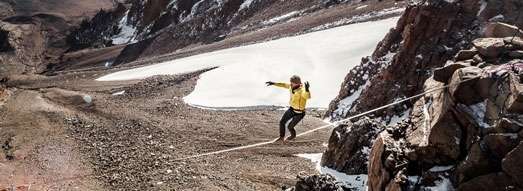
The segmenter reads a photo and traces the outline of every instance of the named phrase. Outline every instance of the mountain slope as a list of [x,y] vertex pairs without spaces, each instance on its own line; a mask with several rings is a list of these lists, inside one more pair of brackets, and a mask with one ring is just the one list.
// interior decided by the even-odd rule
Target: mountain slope
[[[313,0],[303,1],[260,1],[256,0],[248,1],[235,0],[221,1],[208,0],[200,1],[183,1],[169,2],[165,1],[134,1],[123,6],[128,11],[114,10],[108,13],[100,13],[98,19],[92,20],[88,26],[96,26],[98,32],[93,33],[88,27],[81,28],[71,34],[72,44],[81,43],[76,49],[93,46],[98,47],[110,46],[111,42],[115,44],[121,44],[130,43],[114,61],[114,65],[135,61],[172,53],[181,49],[188,49],[210,44],[216,44],[226,40],[227,47],[220,47],[219,49],[285,36],[289,36],[306,31],[325,24],[340,21],[346,22],[357,15],[368,15],[368,19],[393,16],[398,13],[390,12],[379,15],[380,10],[403,6],[393,0],[380,2],[370,1],[345,1],[336,3],[328,1]],[[73,39],[90,39],[78,42]],[[162,14],[151,14],[158,11]],[[361,5],[366,6],[356,10]]]

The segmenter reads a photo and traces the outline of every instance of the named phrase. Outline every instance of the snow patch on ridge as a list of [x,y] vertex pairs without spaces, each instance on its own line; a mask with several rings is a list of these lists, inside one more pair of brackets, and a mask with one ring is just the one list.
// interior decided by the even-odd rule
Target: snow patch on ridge
[[277,23],[281,21],[287,20],[291,18],[301,14],[303,12],[299,11],[293,11],[286,14],[276,17],[273,18],[266,21],[262,22],[263,25],[271,25]]
[[308,32],[315,31],[323,30],[334,27],[345,25],[347,24],[361,22],[366,21],[370,19],[379,17],[384,16],[397,14],[401,13],[405,11],[405,8],[398,8],[394,7],[392,8],[384,9],[384,10],[377,12],[373,12],[366,14],[361,15],[350,18],[341,19],[341,20],[335,22],[322,25],[313,28],[308,30]]
[[357,7],[356,10],[362,9],[368,7],[368,5],[364,5]]
[[120,33],[113,36],[112,38],[113,44],[117,45],[124,44],[131,42],[135,42],[136,41],[134,38],[136,34],[137,28],[129,24],[128,23],[129,15],[129,11],[127,11],[124,17],[120,20],[119,24],[119,28],[121,29]]
[[244,9],[250,8],[250,7],[254,1],[257,1],[255,0],[243,0],[245,1],[241,4],[239,9],[240,11]]

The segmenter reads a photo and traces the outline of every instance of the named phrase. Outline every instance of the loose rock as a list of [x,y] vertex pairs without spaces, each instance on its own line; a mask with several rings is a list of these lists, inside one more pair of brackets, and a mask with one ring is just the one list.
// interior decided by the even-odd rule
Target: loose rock
[[502,38],[481,38],[472,41],[473,45],[477,48],[480,54],[488,58],[495,58],[499,56],[504,50],[504,46],[505,44]]
[[487,25],[485,29],[485,37],[499,38],[510,37],[514,36],[523,37],[523,31],[522,31],[515,26],[500,22],[492,22]]

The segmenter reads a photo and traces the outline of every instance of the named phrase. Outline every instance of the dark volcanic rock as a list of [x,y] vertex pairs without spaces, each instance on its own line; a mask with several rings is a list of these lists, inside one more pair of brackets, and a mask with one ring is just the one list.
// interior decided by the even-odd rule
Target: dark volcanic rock
[[491,156],[499,160],[500,159],[504,158],[507,153],[508,153],[518,145],[520,141],[520,139],[517,134],[513,133],[515,134],[491,134],[484,136],[484,145],[487,147],[491,154]]
[[468,63],[463,62],[459,62],[453,63],[455,62],[449,62],[443,67],[438,68],[434,70],[434,80],[445,83],[448,83],[449,79],[451,78],[453,73],[457,70],[461,68],[464,68],[471,65]]
[[478,177],[467,182],[459,186],[458,190],[463,191],[489,191],[494,190],[521,191],[522,189],[521,188],[516,186],[516,185],[511,179],[511,178],[504,173],[502,172],[498,172],[500,173],[494,173]]
[[323,155],[321,164],[328,167],[347,174],[363,174],[367,173],[367,165],[368,157],[372,143],[378,133],[386,128],[378,121],[367,118],[363,118],[355,122],[345,125],[338,125],[333,131],[330,137],[328,147]]
[[506,157],[502,160],[502,165],[504,173],[505,172],[517,183],[519,187],[523,187],[523,168],[521,164],[521,162],[523,159],[523,142],[520,142],[518,146],[508,153]]
[[[408,161],[406,154],[411,151],[407,147],[405,139],[400,137],[396,137],[388,131],[384,131],[378,135],[372,147],[368,166],[369,170],[368,172],[369,182],[368,180],[369,191],[392,190],[399,190],[405,183],[405,173]],[[404,131],[404,129],[399,126],[397,127]]]
[[462,50],[458,52],[454,58],[457,61],[459,61],[471,59],[479,52],[475,49],[470,49],[472,50]]
[[5,52],[12,51],[14,50],[12,46],[10,45],[9,38],[9,31],[1,30],[0,28],[0,52]]
[[490,133],[516,133],[520,131],[523,127],[523,124],[516,119],[504,118],[502,118],[496,126],[488,131],[485,132]]
[[348,191],[352,189],[350,189],[345,187],[341,184],[336,181],[333,177],[327,174],[328,175],[316,175],[301,177],[303,176],[298,176],[298,180],[294,188],[291,189],[291,191]]
[[499,56],[504,50],[505,43],[504,43],[503,39],[499,38],[480,38],[473,41],[472,42],[473,44],[480,54],[486,57],[491,58],[495,58]]
[[96,48],[100,48],[113,45],[111,38],[115,35],[119,33],[121,29],[116,26],[117,22],[120,18],[124,16],[125,8],[122,4],[118,4],[118,6],[113,10],[101,10],[90,20],[83,20],[79,27],[71,32],[71,33],[67,38],[67,40],[71,47],[70,47],[69,51],[74,51],[78,50],[92,47]]
[[485,88],[477,88],[480,80],[487,81],[485,84],[489,84],[487,80],[481,78],[483,70],[477,67],[467,67],[456,70],[453,74],[449,82],[450,84],[449,91],[452,96],[457,99],[460,103],[464,103],[466,105],[471,105],[483,101],[485,98],[481,96],[480,90]]
[[[453,107],[455,103],[449,93],[443,90],[439,90],[427,94],[415,103],[412,115],[413,126],[407,130],[407,134],[406,138],[409,144],[416,148],[415,150],[416,156],[411,158],[411,160],[419,160],[431,164],[446,164],[458,159],[460,152],[460,141],[462,138],[463,130],[460,123],[455,117],[456,112]],[[427,91],[442,86],[442,84],[431,79],[426,81],[425,90]]]
[[457,167],[457,174],[458,182],[464,182],[469,180],[472,178],[487,174],[493,172],[496,167],[495,162],[490,159],[488,154],[485,152],[486,148],[479,143],[475,143],[469,148],[469,152],[466,159],[459,163]]
[[519,50],[514,50],[516,51],[511,51],[508,53],[510,57],[515,58],[519,58],[519,59],[523,58],[523,51]]
[[485,37],[496,38],[512,37],[514,36],[519,37],[523,37],[523,31],[521,31],[518,27],[505,23],[497,22],[493,22],[488,24],[484,30],[484,35]]

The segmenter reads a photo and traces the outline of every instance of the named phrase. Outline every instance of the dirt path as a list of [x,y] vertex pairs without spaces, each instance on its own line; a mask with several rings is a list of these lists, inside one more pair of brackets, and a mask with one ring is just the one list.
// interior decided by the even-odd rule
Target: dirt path
[[[278,190],[282,187],[294,185],[296,174],[314,172],[313,165],[307,160],[295,157],[294,154],[322,152],[329,134],[327,130],[302,137],[288,144],[272,144],[254,148],[181,161],[175,160],[183,157],[271,140],[278,136],[277,128],[279,119],[284,111],[269,108],[243,111],[213,111],[190,107],[183,102],[182,98],[193,90],[199,73],[176,76],[159,76],[140,81],[101,83],[92,80],[99,75],[95,72],[86,72],[46,78],[21,78],[12,80],[10,85],[17,85],[18,89],[12,89],[12,95],[0,111],[3,118],[0,128],[5,129],[0,132],[1,141],[15,139],[7,144],[12,146],[0,160],[0,189],[9,187],[30,185],[37,190],[238,190]],[[301,132],[325,124],[311,112],[297,128]],[[89,95],[93,101],[91,105],[84,102],[82,95]],[[124,95],[111,95],[124,90]],[[7,155],[13,155],[14,159],[8,159]]]

